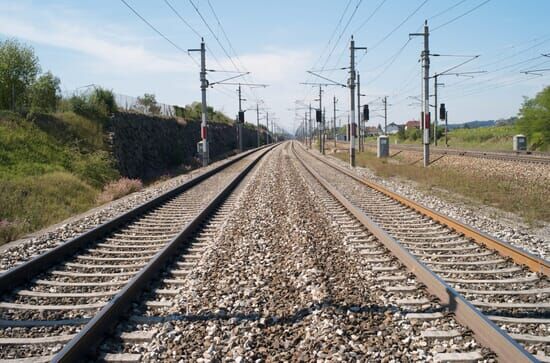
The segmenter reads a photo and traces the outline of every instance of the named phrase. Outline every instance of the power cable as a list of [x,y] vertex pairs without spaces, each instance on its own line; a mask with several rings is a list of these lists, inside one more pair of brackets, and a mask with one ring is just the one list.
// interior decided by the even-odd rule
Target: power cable
[[486,4],[492,0],[486,0],[484,1],[473,8],[462,14],[438,26],[432,29],[431,28],[431,32],[437,31],[439,29],[454,22],[454,21],[458,20],[463,17],[469,14]]
[[130,5],[124,0],[119,0],[125,5],[139,18],[146,24],[154,31],[178,50],[184,53],[189,56],[198,67],[200,67],[199,63],[192,57],[188,54],[188,52],[179,46],[171,40],[159,30],[148,21],[140,14]]
[[194,0],[189,0],[189,2],[197,13],[203,22],[218,44],[221,48],[224,53],[228,58],[237,71],[241,71],[240,70],[235,63],[233,59],[229,54],[226,49],[221,42],[218,37],[212,29],[198,8],[193,1]]
[[360,26],[353,31],[353,34],[357,34],[372,18],[386,2],[388,0],[382,0],[379,4],[367,18]]
[[425,0],[411,13],[397,26],[379,41],[373,46],[369,48],[371,51],[378,47],[381,44],[392,35],[400,28],[413,16],[430,0]]
[[180,14],[172,5],[168,0],[164,0],[164,1],[166,4],[176,15],[186,26],[200,38],[203,38],[201,34],[188,23]]
[[462,0],[460,1],[459,1],[455,4],[444,10],[428,18],[428,20],[431,20],[442,15],[451,10],[459,6],[469,0]]

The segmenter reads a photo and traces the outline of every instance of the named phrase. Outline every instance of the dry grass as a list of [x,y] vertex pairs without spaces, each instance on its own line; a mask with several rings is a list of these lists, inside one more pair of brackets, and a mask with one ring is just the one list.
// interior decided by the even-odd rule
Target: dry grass
[[100,205],[117,199],[134,192],[141,190],[143,187],[141,180],[137,179],[131,179],[123,177],[106,185],[100,195],[98,196],[97,201]]
[[[444,198],[450,198],[441,189],[463,196],[475,203],[479,203],[517,214],[525,219],[530,225],[539,221],[550,222],[550,208],[548,208],[548,197],[550,190],[548,185],[531,184],[526,187],[525,183],[520,183],[512,177],[508,178],[502,177],[497,180],[493,177],[487,176],[482,172],[474,173],[467,173],[447,168],[441,168],[434,166],[425,169],[420,165],[401,164],[393,160],[378,159],[374,153],[370,152],[358,153],[356,159],[357,165],[369,167],[377,175],[384,178],[399,177],[416,182],[424,190]],[[343,160],[348,161],[348,152],[334,155]]]

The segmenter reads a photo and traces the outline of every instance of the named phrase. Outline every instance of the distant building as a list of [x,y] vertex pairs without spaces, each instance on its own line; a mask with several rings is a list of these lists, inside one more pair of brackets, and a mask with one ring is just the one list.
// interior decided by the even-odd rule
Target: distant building
[[412,120],[408,121],[407,121],[405,125],[405,130],[414,129],[419,129],[420,127],[420,121]]
[[387,133],[390,134],[395,134],[399,132],[400,128],[404,127],[402,125],[398,125],[392,122],[393,123],[388,124],[387,127]]
[[381,134],[379,128],[374,126],[369,127],[368,125],[365,129],[365,132],[366,136],[377,136]]

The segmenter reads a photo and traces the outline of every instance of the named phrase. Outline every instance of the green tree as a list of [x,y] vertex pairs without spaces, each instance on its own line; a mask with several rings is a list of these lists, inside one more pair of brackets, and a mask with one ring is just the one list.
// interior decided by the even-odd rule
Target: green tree
[[157,102],[156,99],[156,95],[152,94],[145,93],[142,97],[138,97],[137,101],[138,105],[138,109],[141,111],[155,115],[161,114],[160,113],[160,107]]
[[50,72],[47,72],[40,76],[32,85],[30,89],[30,103],[33,110],[46,112],[55,111],[57,104],[61,98],[60,95],[60,80]]
[[20,44],[18,41],[9,39],[4,41],[0,41],[0,109],[10,109],[14,110],[27,104],[29,87],[33,84],[40,70],[38,57],[34,53],[33,48]]
[[519,118],[516,124],[516,129],[527,136],[530,143],[533,149],[550,149],[550,85],[531,99],[525,98],[524,102],[519,112]]
[[100,87],[96,87],[93,91],[89,97],[89,102],[93,105],[97,107],[103,113],[107,115],[114,113],[117,109],[117,107],[114,95],[112,91]]
[[399,140],[403,140],[406,139],[405,128],[403,127],[404,128],[399,128],[398,133],[397,131],[397,136]]

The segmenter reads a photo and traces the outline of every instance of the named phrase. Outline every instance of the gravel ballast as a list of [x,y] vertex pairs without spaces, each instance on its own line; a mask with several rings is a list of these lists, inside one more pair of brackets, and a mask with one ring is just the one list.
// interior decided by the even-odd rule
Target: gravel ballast
[[220,235],[188,277],[187,283],[176,297],[177,305],[165,314],[173,319],[157,327],[153,341],[140,347],[140,352],[147,361],[352,361],[413,361],[430,357],[428,342],[417,345],[417,341],[411,338],[422,326],[412,327],[398,307],[389,307],[382,294],[372,290],[377,281],[364,278],[370,275],[361,261],[347,246],[343,235],[328,216],[311,188],[306,185],[288,151],[280,148],[266,159],[246,189]]

